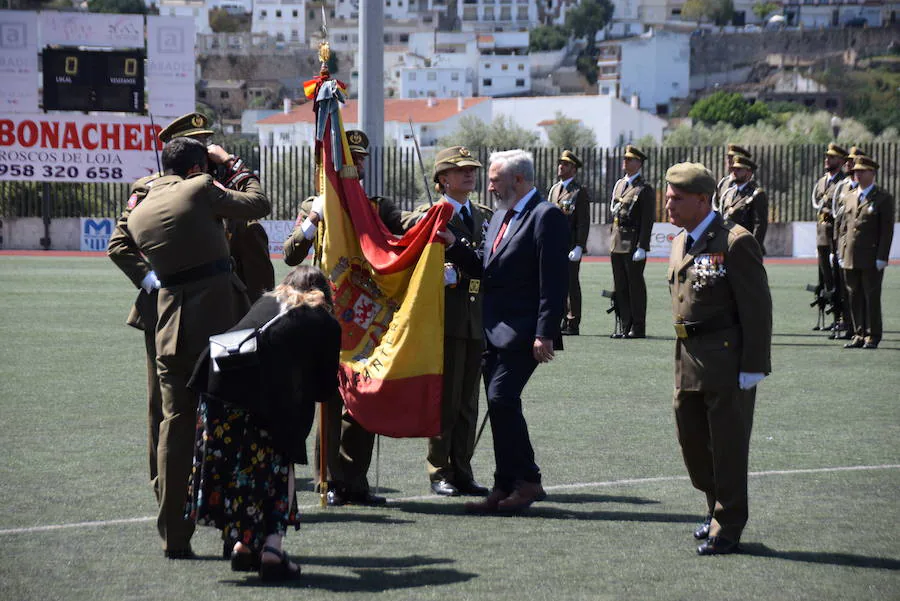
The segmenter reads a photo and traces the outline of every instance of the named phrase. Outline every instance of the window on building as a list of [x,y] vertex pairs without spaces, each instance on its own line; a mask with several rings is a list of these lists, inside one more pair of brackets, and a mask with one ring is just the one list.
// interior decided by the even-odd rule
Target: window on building
[[837,108],[838,103],[836,98],[827,98],[825,101],[825,105],[826,109],[833,109]]
[[600,95],[609,95],[610,89],[609,87],[605,87],[605,86],[600,88]]
[[292,17],[294,18],[298,18],[299,16],[299,11],[297,10],[293,10],[292,13]]
[[482,82],[482,85],[485,87],[491,87],[492,85],[492,79],[490,78],[484,78]]
[[385,44],[389,44],[391,41],[391,35],[387,33],[386,32],[383,36],[383,40]]
[[518,68],[519,71],[524,71],[525,69],[525,65],[523,64],[519,64],[517,68]]
[[260,19],[264,19],[267,15],[267,11],[265,10],[261,10],[260,13]]
[[458,81],[459,79],[459,73],[455,72],[451,73],[451,80],[454,81]]
[[280,10],[276,10],[275,14],[276,18],[281,18],[282,16],[282,11]]
[[657,104],[656,107],[656,114],[660,116],[663,116],[668,115],[669,109],[668,105],[666,104]]
[[516,87],[525,87],[525,79],[519,78],[521,79],[516,79]]
[[409,34],[405,33],[401,33],[399,37],[399,41],[402,43],[407,43],[409,40]]
[[436,72],[432,71],[431,71],[427,73],[427,80],[430,81],[436,81],[437,77],[436,76]]
[[290,133],[285,132],[281,132],[283,133],[280,133],[279,137],[282,142],[288,142],[290,139]]
[[409,81],[415,81],[416,79],[416,72],[414,71],[410,71],[408,77]]
[[349,41],[347,40],[349,39],[347,34],[342,34],[337,37],[339,37],[339,41],[345,42]]
[[507,64],[502,64],[501,66],[501,70],[503,71],[507,71],[509,67],[509,65]]
[[199,93],[199,97],[202,99],[205,99],[207,95],[205,90],[201,90]]
[[220,94],[220,99],[228,99],[229,97],[229,92],[227,91],[221,91]]

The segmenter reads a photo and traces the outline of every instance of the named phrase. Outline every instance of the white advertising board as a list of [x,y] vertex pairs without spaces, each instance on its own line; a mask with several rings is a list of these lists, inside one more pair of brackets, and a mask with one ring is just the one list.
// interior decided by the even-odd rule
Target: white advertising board
[[157,137],[161,126],[151,124],[149,117],[102,115],[37,115],[0,115],[0,181],[116,182],[127,183],[158,171],[156,150],[162,150]]
[[195,41],[194,21],[188,17],[147,16],[147,100],[150,113],[155,116],[175,117],[192,112],[195,108],[195,79],[194,75],[195,61],[194,51]]
[[0,89],[0,113],[35,113],[39,111],[38,92],[38,28],[37,13],[26,11],[13,11],[5,10],[0,12],[0,77],[4,82]]
[[650,251],[648,256],[653,257],[662,257],[669,258],[671,251],[672,241],[683,228],[675,226],[666,222],[657,222],[653,224],[650,243]]
[[42,45],[81,46],[124,48],[144,48],[144,15],[122,14],[78,13],[72,12],[41,11],[40,16]]

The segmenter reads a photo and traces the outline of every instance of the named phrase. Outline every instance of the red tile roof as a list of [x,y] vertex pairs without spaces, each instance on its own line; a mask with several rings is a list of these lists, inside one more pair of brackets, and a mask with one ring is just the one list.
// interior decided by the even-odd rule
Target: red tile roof
[[[435,105],[428,107],[428,99],[384,99],[384,106],[385,122],[406,122],[411,118],[414,123],[433,123],[443,121],[452,116],[458,112],[458,98],[451,98],[431,99]],[[257,122],[258,124],[269,125],[304,123],[313,123],[315,118],[311,102],[301,106],[293,108],[288,114],[281,113],[268,117]],[[342,115],[344,123],[358,123],[358,100],[351,99],[342,107]],[[488,100],[487,97],[463,98],[463,111]]]

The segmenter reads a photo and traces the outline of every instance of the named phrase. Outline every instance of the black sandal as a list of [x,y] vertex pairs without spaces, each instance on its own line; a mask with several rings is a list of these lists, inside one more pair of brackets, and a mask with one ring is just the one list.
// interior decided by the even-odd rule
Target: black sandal
[[232,550],[230,558],[231,566],[231,570],[237,572],[252,572],[258,570],[260,566],[260,559],[259,555],[251,551],[245,552],[238,552]]
[[260,557],[259,572],[260,578],[264,581],[279,581],[292,580],[300,577],[301,571],[299,564],[296,569],[291,569],[291,564],[287,553],[266,545],[263,549],[263,553],[270,553],[280,558],[280,562],[263,562]]

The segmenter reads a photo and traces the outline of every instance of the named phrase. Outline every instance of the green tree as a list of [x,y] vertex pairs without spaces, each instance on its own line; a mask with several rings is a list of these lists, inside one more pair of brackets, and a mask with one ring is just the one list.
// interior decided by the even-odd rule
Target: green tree
[[529,38],[529,50],[533,52],[558,50],[564,47],[568,40],[568,34],[561,26],[555,25],[542,25],[536,27],[530,31]]
[[549,146],[562,149],[573,148],[595,147],[597,144],[595,133],[592,129],[584,126],[580,120],[566,117],[558,110],[555,115],[555,122],[547,128],[547,133],[549,141]]
[[439,145],[445,147],[460,145],[470,148],[488,148],[501,150],[534,146],[538,141],[538,135],[520,126],[510,117],[502,115],[489,124],[472,115],[466,115],[461,118],[457,129],[451,134],[439,140]]
[[249,15],[234,15],[220,8],[215,8],[209,11],[209,25],[213,32],[222,33],[233,33],[250,31],[251,27],[250,19]]
[[148,14],[148,9],[143,0],[87,0],[88,12],[105,13],[130,14]]
[[764,20],[771,14],[781,9],[781,5],[777,3],[769,1],[757,2],[752,5],[752,11],[759,19]]
[[580,4],[566,13],[566,28],[572,32],[577,38],[585,37],[587,41],[586,53],[593,56],[594,52],[596,34],[607,26],[614,13],[614,6],[610,0],[582,0]]
[[736,127],[740,127],[744,125],[751,125],[770,116],[770,111],[764,102],[749,103],[738,93],[730,93],[720,91],[698,101],[691,108],[689,116],[695,120],[708,124],[714,124],[720,122],[724,122]]
[[683,6],[681,15],[683,19],[697,21],[699,24],[704,18],[713,23],[719,26],[727,25],[732,19],[734,12],[734,5],[733,0],[686,0]]

